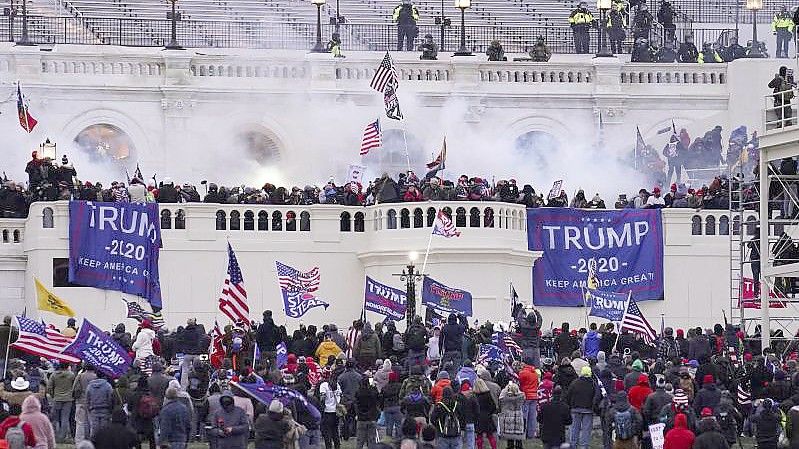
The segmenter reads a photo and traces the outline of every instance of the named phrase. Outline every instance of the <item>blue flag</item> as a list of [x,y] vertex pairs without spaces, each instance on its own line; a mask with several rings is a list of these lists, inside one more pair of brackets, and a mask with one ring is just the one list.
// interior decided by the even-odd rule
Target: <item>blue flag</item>
[[293,402],[298,406],[305,407],[309,414],[318,422],[321,420],[321,413],[315,406],[308,402],[306,398],[300,393],[292,389],[285,387],[272,384],[266,385],[262,385],[231,382],[234,385],[254,399],[268,406],[273,399],[277,399],[285,406],[289,405]]
[[472,296],[470,292],[463,290],[452,288],[438,282],[429,277],[425,276],[423,281],[422,294],[422,303],[439,311],[450,313],[462,314],[466,316],[472,316]]
[[131,365],[131,360],[126,350],[103,331],[84,318],[75,340],[64,349],[63,353],[74,356],[95,367],[98,371],[115,378],[122,376],[128,371]]
[[479,344],[479,350],[477,359],[479,363],[486,365],[492,362],[496,362],[501,363],[504,361],[503,354],[502,350],[498,346],[490,344]]
[[281,369],[286,366],[288,358],[287,346],[285,342],[280,342],[276,347],[276,363],[278,368]]
[[109,290],[115,290],[136,295],[147,299],[153,307],[160,309],[162,305],[158,266],[161,237],[160,221],[158,204],[116,203],[81,201],[69,201],[69,281],[75,284]]
[[364,303],[364,309],[384,315],[388,319],[396,321],[402,320],[405,316],[407,304],[406,292],[385,285],[366,276],[366,281]]
[[591,311],[588,315],[606,319],[612,322],[620,322],[624,315],[629,295],[627,294],[596,290],[590,289],[586,289],[586,304],[590,305]]

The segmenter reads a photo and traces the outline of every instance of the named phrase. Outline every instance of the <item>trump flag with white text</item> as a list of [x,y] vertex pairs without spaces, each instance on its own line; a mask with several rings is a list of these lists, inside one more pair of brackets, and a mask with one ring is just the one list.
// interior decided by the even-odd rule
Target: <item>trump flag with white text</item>
[[586,210],[566,208],[528,208],[528,248],[532,251],[541,251],[543,256],[534,263],[533,274],[533,291],[534,305],[584,307],[583,290],[591,267],[599,280],[598,290],[621,293],[631,292],[636,301],[663,300],[663,233],[661,211],[654,209]]

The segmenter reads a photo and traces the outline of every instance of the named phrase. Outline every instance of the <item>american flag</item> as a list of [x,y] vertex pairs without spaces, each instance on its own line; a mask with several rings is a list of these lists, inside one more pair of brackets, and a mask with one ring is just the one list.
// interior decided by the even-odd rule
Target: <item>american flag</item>
[[441,149],[436,159],[426,165],[428,169],[435,170],[444,170],[445,166],[447,151],[446,137],[444,137]]
[[491,344],[480,344],[477,359],[478,363],[482,364],[487,366],[489,363],[494,362],[503,363],[504,359],[503,358],[502,350],[498,346]]
[[242,273],[235,254],[229,242],[228,245],[228,252],[229,260],[226,278],[224,282],[219,300],[219,310],[233,322],[243,322],[249,325],[249,308],[247,304],[247,293],[244,287]]
[[360,151],[360,155],[364,156],[368,154],[371,149],[379,148],[382,144],[382,133],[379,121],[379,118],[365,127]]
[[634,299],[630,296],[626,312],[623,317],[621,322],[620,329],[622,331],[627,330],[641,335],[648,344],[652,345],[656,339],[656,335],[655,331],[644,317]]
[[44,322],[38,322],[23,316],[16,316],[19,327],[19,338],[10,346],[21,351],[49,359],[53,359],[70,363],[79,363],[80,359],[61,353],[73,340],[73,338],[64,336],[54,328],[45,325]]
[[123,298],[122,299],[126,304],[127,314],[127,318],[131,318],[140,322],[146,319],[150,322],[154,329],[159,329],[165,325],[165,321],[160,310],[156,312],[147,312],[138,302],[132,301],[128,301]]
[[398,84],[398,79],[396,71],[389,53],[387,51],[384,57],[377,69],[370,83],[370,87],[379,92],[385,92],[386,86],[391,86],[395,88]]
[[508,334],[504,332],[495,332],[492,336],[492,343],[498,347],[507,354],[514,360],[520,360],[522,355],[522,349],[518,343]]
[[737,387],[737,398],[739,405],[747,405],[751,404],[751,395],[740,382]]
[[433,225],[432,235],[439,235],[443,236],[447,238],[454,237],[459,237],[461,233],[457,229],[451,219],[440,209],[438,212]]
[[282,263],[276,261],[279,284],[282,289],[291,292],[305,292],[309,293],[318,290],[320,282],[320,276],[318,266],[307,272],[302,272]]

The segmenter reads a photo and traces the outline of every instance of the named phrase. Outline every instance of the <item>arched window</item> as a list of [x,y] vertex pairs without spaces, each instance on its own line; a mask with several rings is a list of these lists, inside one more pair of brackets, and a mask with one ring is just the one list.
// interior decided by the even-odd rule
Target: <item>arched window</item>
[[130,137],[121,129],[113,125],[104,123],[100,123],[88,127],[82,130],[74,139],[73,143],[79,150],[88,155],[89,161],[101,164],[111,161],[126,161],[135,158],[135,147]]
[[400,227],[404,229],[406,228],[410,228],[410,211],[406,208],[402,208],[400,214]]
[[426,227],[432,227],[436,216],[437,212],[438,211],[434,208],[431,207],[427,209],[426,218]]
[[9,243],[10,241],[10,234],[8,230],[3,230],[2,233],[2,242],[5,243]]
[[452,217],[452,209],[448,206],[441,209],[444,215],[446,215],[451,221]]
[[240,212],[233,210],[230,214],[230,220],[229,229],[233,231],[234,230],[236,231],[241,229]]
[[216,213],[216,230],[226,230],[227,226],[226,225],[226,213],[222,210],[218,210]]
[[175,214],[175,229],[186,229],[185,212],[183,209],[178,209]]
[[701,216],[697,215],[694,215],[691,220],[692,224],[692,232],[691,230],[692,235],[702,235],[702,220]]
[[238,153],[243,155],[250,160],[262,165],[273,165],[279,161],[281,145],[278,138],[266,130],[260,129],[258,130],[248,130],[237,135],[234,141],[234,151],[238,150]]
[[514,229],[513,230],[517,229],[517,212],[514,210],[512,210],[511,213],[511,222],[510,229]]
[[268,212],[264,211],[259,211],[258,214],[258,221],[257,225],[258,231],[268,231],[269,223],[269,216]]
[[387,217],[387,221],[386,228],[389,229],[397,229],[397,215],[396,210],[392,209],[389,209],[386,215]]
[[286,231],[296,231],[297,227],[296,217],[296,213],[293,211],[287,211],[286,216]]
[[345,211],[340,214],[340,231],[343,232],[350,232],[351,230],[351,217],[349,213]]
[[364,215],[362,212],[358,212],[354,214],[354,228],[355,232],[364,232]]
[[740,235],[740,233],[741,221],[740,216],[735,216],[733,219],[733,235]]
[[478,208],[474,207],[470,209],[469,224],[470,227],[480,227],[480,211]]
[[161,220],[161,229],[172,229],[171,216],[171,211],[168,209],[163,209],[160,214]]
[[530,162],[543,169],[549,168],[550,163],[556,165],[558,160],[559,148],[557,140],[549,133],[542,131],[530,131],[518,137],[515,142],[515,149],[519,157],[526,162]]
[[709,215],[706,217],[705,228],[705,235],[716,235],[716,221],[715,216]]
[[275,211],[272,215],[272,230],[275,231],[282,231],[283,228],[282,223],[282,213],[279,211]]
[[758,229],[757,220],[754,216],[749,216],[746,220],[746,228],[747,235],[752,236],[756,235]]
[[465,208],[459,206],[456,210],[455,226],[458,227],[465,227],[466,225],[466,212]]
[[311,229],[311,225],[310,216],[309,212],[305,211],[303,211],[300,215],[300,231],[303,232],[309,232]]
[[494,226],[494,209],[489,207],[484,210],[484,227],[489,228],[493,228]]
[[21,231],[17,229],[16,228],[13,232],[13,243],[20,243],[21,241]]
[[719,219],[719,235],[729,235],[729,219],[727,215],[722,215]]
[[54,228],[53,209],[49,207],[43,208],[42,228],[49,229]]
[[244,220],[243,222],[245,231],[252,231],[255,229],[255,225],[254,212],[250,210],[246,210],[244,214]]
[[424,224],[424,219],[423,214],[424,216],[422,209],[418,208],[416,208],[415,210],[414,208],[413,227],[416,228],[422,228]]

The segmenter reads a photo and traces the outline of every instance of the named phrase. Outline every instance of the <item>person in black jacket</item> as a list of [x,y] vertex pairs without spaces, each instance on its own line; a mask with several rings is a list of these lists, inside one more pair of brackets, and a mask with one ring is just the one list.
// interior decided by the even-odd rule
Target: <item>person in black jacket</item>
[[788,380],[785,372],[781,370],[776,370],[774,374],[774,380],[770,382],[766,389],[766,396],[772,399],[777,403],[781,403],[791,397],[791,385],[789,380]]
[[127,415],[123,409],[119,408],[112,412],[110,423],[99,430],[95,435],[92,441],[96,447],[100,448],[117,449],[131,449],[139,446],[139,440],[136,434],[127,424]]
[[179,336],[179,340],[177,343],[177,351],[184,354],[180,367],[181,371],[181,376],[180,378],[181,386],[184,390],[187,388],[189,376],[194,360],[199,358],[200,355],[207,353],[210,341],[209,343],[204,327],[196,323],[196,318],[191,318],[187,320],[187,325],[183,330]]
[[266,413],[262,413],[256,420],[253,427],[255,435],[255,449],[282,449],[284,436],[290,431],[289,423],[284,419],[284,407],[282,403],[276,399],[273,399],[270,404]]
[[702,418],[697,425],[697,435],[693,444],[692,449],[729,449],[730,446],[727,440],[720,431],[719,423],[713,418]]
[[570,357],[573,352],[579,348],[576,341],[570,334],[570,330],[569,323],[562,323],[561,332],[555,339],[554,343],[555,349],[558,355],[558,360],[561,360],[566,357]]
[[265,310],[263,313],[263,322],[258,328],[256,334],[256,341],[261,352],[262,359],[267,358],[274,361],[276,354],[276,347],[279,342],[278,340],[279,336],[278,328],[273,321],[271,310]]
[[399,380],[399,375],[397,371],[390,371],[388,375],[388,383],[382,389],[381,393],[383,401],[383,411],[385,418],[386,435],[393,438],[399,442],[401,435],[401,428],[404,418],[401,411],[399,394],[401,387]]
[[537,418],[540,425],[540,438],[543,444],[544,449],[559,448],[562,444],[566,442],[565,431],[565,427],[572,424],[572,417],[570,411],[569,406],[561,400],[562,394],[562,390],[560,386],[555,386],[552,392],[552,398],[550,402],[542,406]]
[[678,52],[679,62],[686,63],[696,63],[698,59],[699,52],[695,45],[694,46],[693,38],[690,34],[685,37],[685,42],[681,43]]
[[460,391],[456,398],[459,404],[458,407],[461,411],[463,419],[463,424],[464,434],[466,441],[475,441],[476,429],[476,425],[481,413],[478,401],[472,389],[471,385],[467,378],[461,382]]
[[579,378],[571,383],[565,393],[564,400],[570,409],[573,423],[571,428],[570,441],[571,447],[577,449],[588,449],[589,445],[593,421],[593,409],[597,393],[597,388],[593,378],[593,373],[590,367],[586,366],[581,369]]
[[696,395],[693,402],[693,407],[696,414],[699,416],[703,408],[709,408],[715,411],[719,404],[721,399],[721,392],[717,389],[714,377],[709,374],[702,376],[702,381],[703,385],[700,391]]
[[179,203],[179,194],[172,181],[171,178],[165,178],[161,186],[158,190],[157,201],[159,203]]
[[375,439],[376,433],[376,421],[379,415],[380,395],[375,387],[370,384],[371,378],[363,375],[359,388],[355,394],[355,411],[357,423],[356,424],[356,440],[355,449],[367,448],[376,443]]
[[460,370],[463,358],[462,349],[463,351],[463,341],[466,327],[459,323],[457,315],[452,312],[447,319],[447,323],[442,328],[439,339],[439,346],[442,354],[441,367],[451,372],[456,373]]
[[532,359],[533,366],[540,367],[540,343],[541,327],[543,319],[539,311],[535,309],[525,316],[522,313],[517,320],[517,329],[519,343],[523,351],[523,359]]
[[752,418],[752,423],[756,425],[755,438],[758,449],[776,449],[778,444],[780,424],[780,414],[773,401],[767,398],[762,403]]

